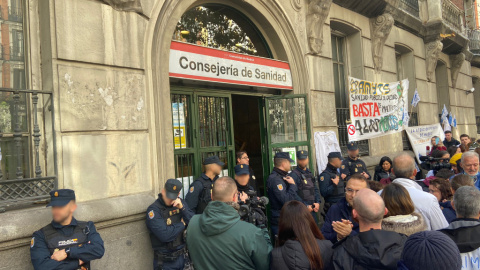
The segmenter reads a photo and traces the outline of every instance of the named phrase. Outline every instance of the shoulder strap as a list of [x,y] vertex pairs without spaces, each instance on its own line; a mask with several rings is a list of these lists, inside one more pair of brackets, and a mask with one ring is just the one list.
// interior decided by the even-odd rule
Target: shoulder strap
[[302,175],[301,172],[298,171],[298,169],[296,169],[291,172],[294,172],[300,179],[301,180],[302,179]]
[[48,239],[52,236],[57,233],[56,229],[53,227],[51,223],[41,229],[42,233],[43,232],[46,242],[48,242]]

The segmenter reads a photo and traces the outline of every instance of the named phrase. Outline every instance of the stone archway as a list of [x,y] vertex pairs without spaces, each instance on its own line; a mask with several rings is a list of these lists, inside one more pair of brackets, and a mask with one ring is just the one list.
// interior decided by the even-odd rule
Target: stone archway
[[261,31],[269,46],[275,59],[286,61],[290,63],[295,94],[308,93],[309,86],[308,75],[303,52],[294,30],[286,15],[276,1],[272,0],[259,1],[207,0],[167,0],[154,9],[152,22],[156,21],[155,25],[151,25],[146,34],[146,47],[147,83],[149,87],[149,94],[152,99],[150,103],[153,109],[151,118],[152,132],[152,156],[156,157],[155,161],[159,168],[154,168],[154,179],[160,179],[154,182],[154,190],[159,190],[160,184],[169,177],[174,177],[173,142],[171,132],[170,89],[168,62],[171,41],[177,23],[183,14],[192,7],[204,4],[219,4],[231,6],[246,15]]

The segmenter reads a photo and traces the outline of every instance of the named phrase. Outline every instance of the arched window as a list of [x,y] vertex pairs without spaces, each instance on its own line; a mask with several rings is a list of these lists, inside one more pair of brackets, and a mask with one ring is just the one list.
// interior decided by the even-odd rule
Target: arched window
[[176,29],[173,35],[173,40],[181,41],[198,45],[219,49],[258,56],[272,58],[272,54],[266,42],[258,29],[249,18],[232,7],[216,4],[208,4],[206,5],[198,6],[191,9],[184,13],[177,25]]

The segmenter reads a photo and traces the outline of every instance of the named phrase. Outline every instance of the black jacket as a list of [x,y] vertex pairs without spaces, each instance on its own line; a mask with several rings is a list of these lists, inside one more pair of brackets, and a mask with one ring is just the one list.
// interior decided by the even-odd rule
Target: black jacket
[[334,245],[334,269],[357,270],[361,270],[365,269],[372,270],[380,269],[384,270],[389,269],[397,269],[397,264],[400,259],[404,244],[408,237],[405,235],[390,231],[378,230],[369,230],[371,231],[361,232],[355,236],[350,236]]
[[453,137],[449,143],[446,139],[443,142],[444,146],[448,149],[451,146],[456,146],[460,144],[460,142],[454,138]]
[[376,166],[375,170],[374,179],[372,180],[379,181],[385,178],[389,178],[391,174],[391,172],[385,172],[381,166]]
[[[282,246],[274,249],[273,248],[270,269],[275,270],[310,270],[310,264],[308,259],[299,241],[289,240]],[[318,240],[317,238],[317,243],[320,249],[320,253],[322,257],[324,268],[322,268],[326,270],[333,269],[333,263],[332,258],[333,254],[332,245],[330,241],[326,240]]]
[[447,228],[440,230],[443,233],[450,237],[457,245],[461,253],[465,253],[473,251],[480,248],[480,222],[475,219],[454,219]]

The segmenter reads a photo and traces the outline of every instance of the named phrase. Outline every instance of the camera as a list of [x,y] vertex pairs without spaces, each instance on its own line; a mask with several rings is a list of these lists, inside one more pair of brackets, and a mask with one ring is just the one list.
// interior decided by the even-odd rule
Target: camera
[[440,158],[434,158],[430,156],[423,156],[419,158],[422,162],[420,165],[422,169],[429,170],[433,170],[434,172],[435,173],[442,169],[446,169],[451,170],[451,165],[448,160]]
[[241,204],[238,212],[240,216],[241,220],[251,223],[256,226],[266,226],[267,220],[265,213],[266,209],[266,205],[270,202],[267,197],[257,197],[257,193],[251,189],[245,193],[249,196],[248,197],[244,204]]

